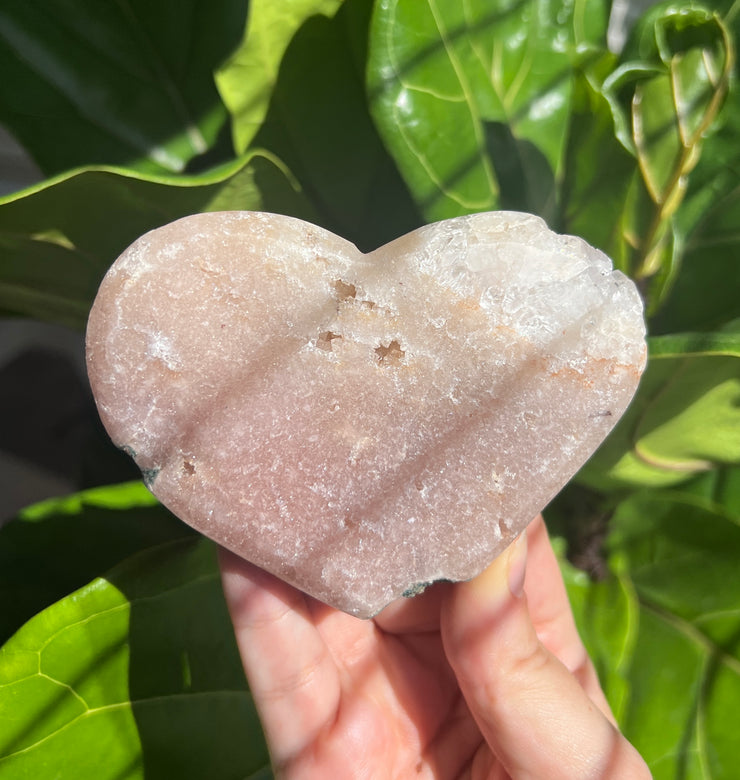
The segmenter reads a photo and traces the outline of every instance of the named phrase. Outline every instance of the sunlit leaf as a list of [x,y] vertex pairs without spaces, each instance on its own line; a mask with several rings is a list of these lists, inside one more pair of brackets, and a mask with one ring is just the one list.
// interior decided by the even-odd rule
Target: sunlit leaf
[[657,309],[675,280],[682,249],[682,231],[676,232],[673,216],[684,198],[690,175],[700,158],[704,136],[717,120],[727,93],[733,63],[734,49],[729,31],[716,14],[697,5],[684,8],[663,5],[646,16],[636,29],[623,54],[626,60],[605,80],[603,88],[612,108],[617,136],[636,161],[637,171],[630,184],[621,223],[622,236],[631,255],[623,265],[632,276],[650,281],[646,285],[649,313]]
[[331,18],[337,10],[343,0],[336,0],[252,0],[249,5],[249,12],[247,30],[240,46],[216,74],[216,83],[222,98],[232,116],[232,130],[235,148],[239,154],[244,152],[265,118],[283,55],[292,37],[309,17],[320,14]]
[[[574,514],[571,524],[585,542],[578,561],[602,579],[563,566],[577,620],[617,718],[659,778],[734,778],[739,761],[734,714],[740,697],[740,594],[736,572],[740,549],[740,351],[736,319],[740,318],[740,106],[733,38],[740,33],[739,0],[661,2],[637,24],[621,58],[605,49],[608,0],[245,0],[96,2],[6,0],[0,7],[0,118],[50,172],[91,161],[130,166],[76,170],[0,202],[0,310],[81,327],[100,278],[117,254],[141,233],[190,212],[235,208],[262,209],[308,218],[370,249],[426,221],[491,207],[541,212],[554,227],[584,236],[638,279],[651,311],[650,362],[634,404],[579,478],[609,495],[570,486],[595,504],[597,518]],[[28,510],[0,532],[0,643],[16,632],[0,652],[0,779],[107,778],[271,778],[266,752],[237,655],[210,544],[197,539],[137,485],[88,493]],[[201,170],[229,148],[229,117],[238,149],[265,148],[201,176],[174,177],[164,172]],[[102,580],[100,574],[133,553],[136,557]],[[192,540],[152,548],[185,532]]]
[[128,245],[145,232],[175,219],[195,212],[240,209],[264,210],[310,218],[313,213],[288,172],[274,157],[259,153],[253,153],[211,173],[190,177],[157,177],[116,169],[83,169],[62,175],[22,192],[0,199],[0,312],[25,315],[78,328],[84,327],[89,309],[102,277],[110,265]]
[[122,165],[151,173],[182,171],[191,159],[211,149],[227,121],[227,114],[213,83],[213,72],[238,44],[246,12],[245,0],[183,0],[175,4],[140,0],[124,2],[100,2],[96,0],[46,0],[42,3],[5,0],[0,6],[0,121],[7,125],[48,175],[81,165]]
[[740,517],[720,506],[700,503],[693,495],[671,491],[655,491],[638,494],[620,504],[612,519],[606,550],[611,571],[605,581],[593,582],[566,566],[566,579],[581,634],[598,667],[611,672],[601,678],[626,734],[648,762],[656,780],[730,778],[736,774],[736,734],[734,714],[740,685],[740,581],[735,574],[740,556]]
[[468,212],[507,207],[539,213],[552,221],[556,212],[556,179],[561,175],[574,75],[574,64],[590,57],[588,43],[603,45],[607,7],[599,0],[582,0],[576,3],[539,0],[498,0],[494,2],[446,0],[383,0],[376,4],[371,30],[368,81],[373,116],[410,189],[428,220],[447,218]]
[[616,718],[621,724],[629,703],[629,671],[633,660],[634,648],[639,620],[639,603],[629,580],[623,573],[611,570],[603,580],[592,581],[588,574],[563,561],[561,566],[572,608],[577,619],[582,636],[587,646],[603,688]]
[[[678,275],[665,305],[652,324],[653,331],[667,333],[683,329],[713,330],[740,316],[740,174],[740,100],[732,94],[723,109],[716,128],[704,141],[702,155],[696,168],[691,175],[685,201],[677,212],[675,219],[686,245]],[[740,23],[735,19],[736,28],[740,28]]]
[[680,492],[682,499],[686,501],[694,501],[699,505],[713,512],[720,514],[724,513],[733,518],[740,518],[740,467],[722,467],[706,472],[679,486],[675,490]]
[[633,402],[610,436],[579,474],[579,479],[586,484],[605,489],[628,485],[664,485],[675,484],[716,465],[740,463],[740,337],[736,331],[714,334],[696,333],[652,338],[649,343],[650,355],[647,369]]
[[221,589],[213,544],[201,539],[162,546],[139,556],[59,602],[28,622],[0,650],[0,776],[21,780],[35,780],[52,776],[61,780],[109,780],[245,778],[268,764],[267,752],[242,669]]

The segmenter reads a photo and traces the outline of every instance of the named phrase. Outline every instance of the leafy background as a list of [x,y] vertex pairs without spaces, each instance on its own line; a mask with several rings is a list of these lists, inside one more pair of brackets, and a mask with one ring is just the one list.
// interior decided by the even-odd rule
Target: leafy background
[[[641,287],[649,313],[649,364],[634,403],[599,451],[547,510],[577,619],[620,724],[659,778],[732,778],[740,761],[735,722],[740,689],[740,275],[740,114],[735,47],[740,21],[739,1],[658,3],[615,36],[614,20],[626,4],[595,0],[187,0],[48,0],[44,4],[7,0],[0,7],[0,119],[48,177],[40,184],[0,199],[0,313],[82,329],[100,278],[117,255],[141,233],[190,212],[256,208],[308,218],[370,249],[425,222],[480,210],[507,208],[539,212],[557,231],[577,233],[606,251]],[[270,778],[266,749],[236,653],[211,545],[177,521],[108,453],[113,484],[29,507],[0,530],[0,778]]]

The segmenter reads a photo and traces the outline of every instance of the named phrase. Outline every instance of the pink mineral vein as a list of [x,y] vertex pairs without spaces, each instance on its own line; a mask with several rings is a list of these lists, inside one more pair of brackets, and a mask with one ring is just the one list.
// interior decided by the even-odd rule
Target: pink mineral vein
[[608,258],[576,237],[554,235],[538,217],[510,212],[476,214],[426,226],[366,255],[328,231],[293,218],[257,212],[226,212],[190,216],[146,234],[121,255],[103,281],[88,322],[87,345],[89,375],[102,420],[114,442],[132,454],[153,493],[179,517],[209,537],[315,597],[359,617],[371,617],[390,602],[435,581],[470,579],[498,555],[576,472],[613,427],[634,394],[646,357],[641,299],[632,281],[613,269]]

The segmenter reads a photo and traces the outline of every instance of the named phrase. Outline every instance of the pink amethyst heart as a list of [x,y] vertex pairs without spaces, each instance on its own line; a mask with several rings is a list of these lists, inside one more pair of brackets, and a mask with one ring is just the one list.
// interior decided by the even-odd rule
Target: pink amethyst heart
[[634,394],[646,357],[641,300],[633,283],[612,268],[608,258],[578,238],[555,235],[538,217],[512,212],[481,213],[425,226],[367,255],[328,231],[293,218],[253,211],[192,215],[144,235],[120,256],[104,279],[90,315],[87,336],[88,369],[100,415],[114,442],[132,454],[152,492],[185,522],[268,571],[333,606],[359,617],[370,617],[399,596],[413,594],[432,581],[471,579],[499,554],[581,466],[615,424]]

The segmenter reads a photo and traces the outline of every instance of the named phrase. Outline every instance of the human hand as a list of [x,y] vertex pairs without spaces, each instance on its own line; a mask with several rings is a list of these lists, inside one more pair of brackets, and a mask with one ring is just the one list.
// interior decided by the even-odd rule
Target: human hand
[[650,778],[643,759],[617,729],[594,670],[576,630],[562,578],[541,517],[536,519],[521,538],[470,583],[439,583],[417,597],[394,602],[372,620],[360,620],[320,603],[231,553],[222,550],[221,563],[224,589],[250,688],[261,719],[277,776],[291,780],[375,778],[383,780],[472,778],[501,779]]

